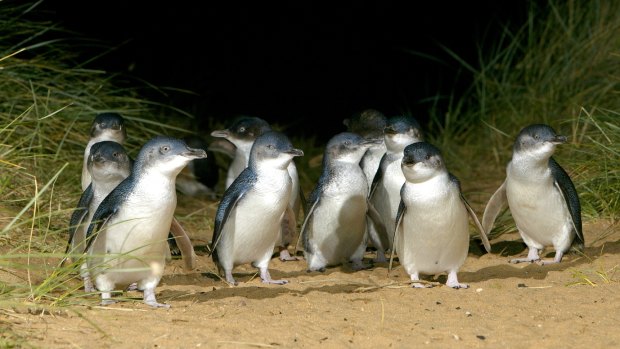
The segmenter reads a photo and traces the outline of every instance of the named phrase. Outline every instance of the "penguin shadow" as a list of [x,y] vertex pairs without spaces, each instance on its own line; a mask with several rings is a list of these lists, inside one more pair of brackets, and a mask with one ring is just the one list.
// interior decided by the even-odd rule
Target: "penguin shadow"
[[[596,260],[601,256],[601,247],[586,247],[583,252],[570,251],[564,255],[562,262],[554,264],[542,265],[535,263],[520,263],[516,264],[510,263],[511,259],[527,256],[527,246],[521,241],[502,241],[492,244],[491,254],[495,257],[492,259],[498,261],[496,265],[486,267],[473,271],[459,271],[459,280],[466,282],[472,283],[496,279],[502,279],[513,278],[543,280],[547,278],[549,272],[554,271],[563,271],[580,266],[590,264]],[[604,250],[605,253],[620,253],[620,241],[614,242],[606,242]],[[556,252],[551,248],[547,248],[540,254],[542,259],[552,260]],[[445,275],[439,279],[445,281]]]
[[[188,301],[200,303],[211,301],[228,299],[232,297],[243,297],[248,299],[259,300],[270,299],[278,297],[282,295],[290,295],[302,297],[312,292],[321,292],[329,294],[355,293],[359,289],[369,285],[351,283],[345,284],[314,286],[308,286],[302,290],[292,289],[284,285],[274,285],[270,286],[264,285],[244,285],[242,281],[238,286],[222,286],[218,282],[218,286],[209,287],[206,291],[187,293],[189,292],[170,289],[161,290],[158,294],[158,298],[166,302],[175,301]],[[365,293],[378,291],[377,290],[365,291]]]

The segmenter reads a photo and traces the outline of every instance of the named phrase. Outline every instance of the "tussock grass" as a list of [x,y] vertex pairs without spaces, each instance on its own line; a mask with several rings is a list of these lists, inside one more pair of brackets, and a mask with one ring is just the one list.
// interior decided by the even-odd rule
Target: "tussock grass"
[[[118,112],[124,116],[131,132],[125,146],[129,154],[134,156],[145,141],[157,134],[166,134],[181,137],[189,133],[186,127],[191,120],[188,114],[141,98],[142,89],[125,87],[125,76],[84,68],[83,62],[76,62],[76,53],[82,44],[93,43],[64,31],[53,23],[30,19],[38,3],[3,5],[0,9],[0,63],[0,136],[0,272],[3,282],[0,286],[0,309],[18,304],[59,305],[83,303],[83,295],[75,292],[82,286],[76,274],[76,264],[58,267],[66,246],[69,218],[81,194],[79,180],[84,147],[88,141],[90,126],[96,114],[105,111]],[[173,123],[163,121],[173,116],[179,122]]]
[[[455,173],[462,176],[465,189],[476,195],[472,201],[482,211],[489,197],[505,178],[505,166],[510,159],[514,140],[520,129],[532,123],[546,123],[569,138],[569,144],[558,147],[555,157],[572,178],[581,199],[584,218],[609,218],[616,220],[620,211],[620,130],[618,121],[620,117],[620,26],[620,3],[600,1],[571,1],[563,2],[551,0],[543,6],[531,1],[527,22],[517,31],[505,30],[500,41],[492,44],[492,50],[480,50],[479,62],[466,62],[448,48],[445,49],[466,69],[473,73],[475,79],[471,88],[462,99],[454,101],[446,115],[434,115],[431,125],[436,131],[433,141],[442,146]],[[498,218],[494,235],[515,229],[509,216],[505,215]]]

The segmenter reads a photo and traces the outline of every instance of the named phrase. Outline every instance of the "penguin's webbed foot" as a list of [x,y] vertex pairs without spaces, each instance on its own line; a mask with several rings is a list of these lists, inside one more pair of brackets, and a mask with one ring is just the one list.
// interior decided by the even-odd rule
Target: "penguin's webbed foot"
[[416,273],[411,274],[410,278],[412,283],[411,286],[413,288],[432,288],[434,284],[423,282],[420,280],[419,273],[416,272]]
[[157,308],[170,308],[169,304],[158,303],[155,296],[155,292],[154,289],[148,288],[144,290],[143,301],[146,304],[152,307]]
[[89,276],[85,276],[83,280],[84,284],[84,291],[87,293],[97,292],[94,286],[92,281]]
[[117,301],[112,299],[111,292],[102,292],[101,295],[101,301],[100,305],[104,306],[116,303]]
[[238,282],[233,278],[232,273],[231,271],[225,271],[225,274],[226,282],[233,286],[237,286],[238,284]]
[[298,261],[299,259],[297,257],[291,256],[290,252],[284,247],[280,247],[279,258],[282,261]]
[[511,259],[509,262],[513,264],[527,262],[531,263],[538,262],[541,260],[538,253],[538,249],[534,248],[529,248],[528,255],[526,258],[521,258]]
[[455,289],[464,288],[469,288],[469,285],[464,283],[459,283],[456,272],[450,272],[448,275],[448,280],[447,278],[446,286],[448,286]]
[[533,263],[541,261],[540,258],[536,259],[522,258],[515,258],[517,259],[513,259],[509,260],[509,263],[513,264],[524,263]]
[[272,284],[276,284],[280,285],[287,284],[289,280],[273,280],[270,275],[269,271],[265,268],[261,268],[260,271],[260,276],[263,283]]
[[351,261],[352,263],[351,268],[355,271],[357,271],[369,269],[373,267],[373,265],[372,264],[364,263],[360,260],[354,260],[356,261]]

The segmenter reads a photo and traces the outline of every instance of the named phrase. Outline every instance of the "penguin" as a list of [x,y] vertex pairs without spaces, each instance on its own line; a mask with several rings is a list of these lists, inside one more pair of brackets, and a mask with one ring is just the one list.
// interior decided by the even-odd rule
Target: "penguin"
[[234,266],[250,262],[260,270],[260,276],[263,283],[286,284],[287,280],[273,280],[268,270],[268,265],[280,232],[282,219],[287,213],[292,214],[288,201],[292,189],[292,180],[287,169],[294,157],[303,156],[303,150],[294,148],[287,136],[278,131],[267,131],[255,139],[250,152],[249,164],[225,191],[216,212],[211,248],[211,255],[220,273],[224,275],[227,282],[233,285],[237,284],[232,273]]
[[459,283],[457,273],[467,257],[470,238],[468,218],[471,218],[479,232],[486,251],[490,252],[491,248],[487,237],[475,213],[462,194],[458,179],[448,171],[439,149],[426,142],[416,142],[405,147],[400,165],[405,179],[400,191],[400,201],[396,217],[394,248],[398,256],[399,262],[410,276],[413,287],[426,287],[420,282],[420,273],[429,274],[448,273],[446,285],[453,288],[468,288],[467,284]]
[[365,252],[365,246],[363,242],[366,230],[366,221],[368,189],[368,181],[359,163],[368,149],[382,142],[381,138],[366,139],[357,134],[349,132],[342,132],[332,137],[328,142],[324,151],[322,172],[317,184],[310,194],[308,202],[309,209],[302,227],[301,238],[303,242],[304,254],[308,267],[308,271],[324,271],[326,266],[334,266],[351,261],[354,270],[359,270],[363,268],[362,260]]
[[[553,157],[557,145],[567,143],[567,137],[557,134],[553,128],[545,124],[533,124],[523,128],[517,136],[513,146],[512,157],[506,168],[506,177],[504,182],[491,197],[486,206],[483,216],[483,228],[489,233],[499,212],[508,206],[521,237],[528,248],[528,257],[512,259],[510,263],[529,262],[539,262],[544,265],[561,262],[564,254],[572,247],[582,253],[585,242],[582,230],[581,209],[579,197],[571,178]],[[553,246],[555,253],[553,260],[541,260],[539,252],[548,246]]]
[[124,123],[124,119],[120,114],[112,112],[107,112],[98,114],[91,125],[90,134],[90,138],[86,146],[84,151],[81,181],[81,189],[83,192],[87,188],[91,181],[91,177],[88,171],[88,159],[92,145],[102,141],[114,141],[120,144],[124,143],[127,137],[126,129]]
[[387,123],[387,117],[379,111],[374,109],[367,109],[355,114],[350,118],[343,119],[343,123],[347,128],[347,132],[355,133],[367,139],[378,139],[379,142],[368,148],[359,164],[363,170],[368,182],[368,186],[369,190],[380,163],[382,157],[386,150],[386,146],[384,140],[384,129]]
[[177,175],[191,160],[207,157],[205,150],[189,148],[181,139],[163,136],[156,136],[143,145],[136,159],[130,175],[126,178],[105,197],[94,213],[86,234],[86,263],[98,289],[101,293],[102,305],[114,303],[111,293],[119,286],[137,282],[138,289],[143,291],[143,302],[153,307],[169,307],[169,305],[156,302],[155,289],[163,275],[168,245],[166,243],[177,202],[175,184]]
[[[92,145],[101,141],[113,141],[123,145],[127,138],[127,134],[124,119],[119,113],[109,112],[98,114],[91,125],[90,138],[86,146],[84,155],[82,173],[82,191],[84,192],[92,180],[87,167],[88,158]],[[185,268],[189,270],[193,269],[196,257],[189,237],[176,218],[173,218],[168,241],[172,255],[180,253],[185,263]],[[133,167],[133,159],[129,159]]]
[[378,212],[386,231],[388,236],[382,236],[377,233],[370,232],[370,238],[374,236],[373,243],[377,249],[378,259],[385,260],[384,253],[385,249],[392,249],[393,243],[393,233],[395,226],[395,219],[400,199],[400,190],[405,180],[401,167],[403,152],[406,146],[423,140],[421,127],[415,118],[408,116],[393,116],[388,119],[384,132],[384,140],[386,147],[386,152],[381,159],[379,167],[373,178],[369,196],[370,203]]
[[[70,219],[69,236],[65,253],[68,259],[74,260],[71,256],[76,254],[81,255],[85,247],[85,234],[93,215],[102,200],[124,179],[129,176],[131,169],[131,161],[122,145],[113,141],[104,141],[93,144],[90,148],[90,154],[87,160],[87,167],[92,181],[81,196],[77,206]],[[85,263],[80,266],[80,275],[83,280],[86,292],[95,292],[94,287]]]
[[[387,117],[379,111],[374,109],[367,109],[355,114],[350,118],[343,119],[343,123],[349,132],[356,133],[365,138],[372,139],[380,139],[379,143],[375,144],[367,150],[360,162],[360,165],[367,179],[369,191],[376,173],[379,167],[381,159],[386,152],[386,146],[384,140],[384,130],[387,123]],[[367,229],[364,239],[366,246],[371,245],[376,248],[378,246],[387,246],[387,233],[378,233],[377,228],[381,226],[375,221],[381,221],[378,213],[371,204],[367,220]],[[373,261],[379,263],[386,262],[383,248],[379,248]],[[376,215],[379,219],[373,219],[371,213]],[[384,241],[380,242],[383,236]]]
[[211,200],[215,200],[216,196],[215,187],[219,179],[219,168],[215,160],[216,158],[206,141],[201,137],[197,135],[189,135],[183,138],[187,145],[193,148],[206,150],[207,158],[193,160],[187,165],[177,177],[176,186],[177,190],[184,195],[193,196],[203,196]]
[[[251,150],[253,143],[257,137],[268,131],[272,130],[270,124],[263,119],[251,116],[240,116],[235,119],[230,127],[225,129],[212,131],[211,135],[215,137],[220,137],[229,141],[235,145],[235,155],[227,171],[226,183],[225,187],[228,188],[239,175],[248,165]],[[295,240],[297,225],[297,218],[305,201],[300,185],[297,169],[294,161],[291,161],[288,166],[288,171],[292,181],[292,190],[289,199],[289,204],[292,210],[292,215],[287,214],[282,221],[281,237],[277,245],[279,252],[279,258],[283,261],[288,261],[299,260],[295,257],[290,255],[288,248]]]

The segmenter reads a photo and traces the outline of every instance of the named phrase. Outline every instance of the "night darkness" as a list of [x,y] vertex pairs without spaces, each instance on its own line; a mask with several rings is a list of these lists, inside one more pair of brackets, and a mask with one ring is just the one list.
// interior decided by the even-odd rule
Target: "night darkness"
[[[107,0],[103,1],[44,1],[45,8],[54,12],[54,19],[63,27],[118,46],[116,50],[91,63],[91,67],[114,72],[126,72],[156,85],[192,90],[197,96],[174,93],[165,98],[160,95],[152,96],[198,116],[199,129],[208,129],[208,117],[220,120],[241,114],[258,116],[268,121],[287,124],[289,132],[326,138],[343,129],[342,119],[365,108],[375,108],[389,116],[409,112],[422,122],[426,121],[429,108],[436,102],[440,109],[445,108],[449,94],[460,94],[471,82],[471,76],[440,47],[445,46],[473,64],[482,45],[491,47],[505,25],[520,26],[528,8],[525,1],[435,1],[431,2],[349,1],[337,5],[305,1],[248,3],[201,1],[148,2]],[[328,126],[318,126],[317,117],[325,117],[331,120]]]

